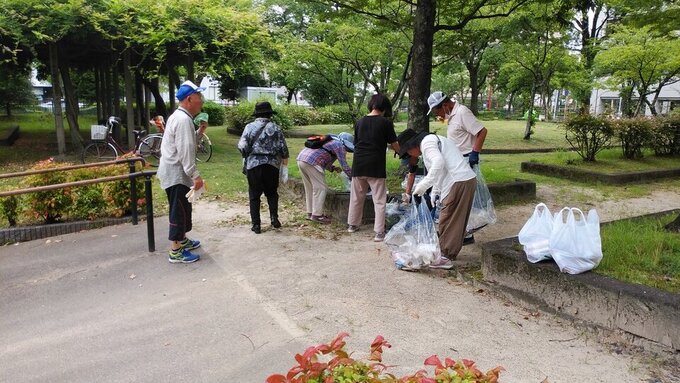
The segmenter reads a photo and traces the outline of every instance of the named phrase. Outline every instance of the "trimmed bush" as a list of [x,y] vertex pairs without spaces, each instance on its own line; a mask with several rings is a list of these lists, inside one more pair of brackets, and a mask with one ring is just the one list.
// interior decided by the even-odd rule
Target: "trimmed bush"
[[623,151],[624,158],[631,159],[641,159],[643,156],[643,148],[649,145],[652,137],[652,127],[655,121],[642,117],[635,118],[615,120],[612,125],[616,136],[619,140]]
[[211,101],[205,101],[201,110],[209,115],[209,125],[213,126],[217,126],[224,125],[225,121],[225,107],[221,105]]
[[657,156],[667,156],[680,154],[680,113],[676,113],[669,116],[658,118],[652,127],[651,136],[649,143],[649,147],[652,148]]
[[19,202],[17,196],[10,196],[8,197],[0,198],[0,214],[6,218],[10,227],[16,226],[19,213]]
[[[126,180],[110,182],[25,194],[20,196],[19,203],[25,209],[16,209],[15,224],[21,213],[27,222],[37,219],[47,224],[65,220],[72,220],[93,219],[101,217],[120,217],[131,212],[130,187],[130,181]],[[127,164],[94,168],[88,168],[66,171],[32,175],[24,178],[20,186],[24,188],[57,184],[117,175],[124,175],[129,173]],[[56,168],[71,165],[67,163],[56,163],[51,159],[37,163],[31,170]],[[145,192],[143,179],[138,178],[136,182],[138,198],[137,202],[138,208],[143,208],[145,204]],[[141,171],[141,164],[136,162],[136,170]],[[4,200],[2,206],[3,211],[6,203]]]
[[610,144],[614,133],[613,129],[609,120],[585,114],[581,114],[572,117],[564,122],[565,134],[565,138],[574,150],[581,156],[584,161],[595,161],[597,153],[602,150]]
[[[347,105],[341,104],[336,104],[323,107],[318,109],[322,113],[326,113],[329,115],[334,117],[332,121],[324,122],[318,122],[325,124],[345,124],[343,123],[354,124],[354,118],[359,116],[354,116]],[[365,106],[364,108],[363,105],[359,112],[359,115],[366,114]]]
[[253,113],[255,104],[248,102],[242,102],[236,105],[225,107],[225,124],[228,129],[234,129],[240,132],[242,132],[246,125],[253,120],[252,113]]

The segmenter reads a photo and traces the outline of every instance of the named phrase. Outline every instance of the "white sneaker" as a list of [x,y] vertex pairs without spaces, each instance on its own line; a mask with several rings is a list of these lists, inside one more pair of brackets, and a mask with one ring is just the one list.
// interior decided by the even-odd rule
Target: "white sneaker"
[[437,269],[444,269],[449,270],[453,268],[454,266],[453,262],[449,259],[445,257],[442,256],[439,261],[430,264],[428,268]]

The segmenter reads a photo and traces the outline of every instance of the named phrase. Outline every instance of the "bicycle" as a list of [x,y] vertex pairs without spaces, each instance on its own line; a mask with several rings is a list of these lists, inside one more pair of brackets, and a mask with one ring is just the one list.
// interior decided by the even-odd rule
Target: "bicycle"
[[[114,160],[127,151],[114,139],[111,133],[115,124],[121,125],[121,121],[118,117],[110,116],[105,126],[99,125],[93,125],[91,129],[91,138],[93,142],[88,145],[83,151],[81,159],[83,163],[90,163]],[[162,133],[147,134],[147,130],[134,130],[135,140],[135,148],[134,153],[144,158],[146,162],[157,167],[160,156],[160,150],[162,139]]]
[[[202,123],[196,128],[196,142],[197,146],[196,153],[196,157],[197,161],[202,162],[207,162],[211,159],[213,151],[212,144],[210,138],[203,132],[208,125],[203,126]],[[164,132],[165,128],[163,116],[156,116],[151,122],[156,125],[159,131]]]

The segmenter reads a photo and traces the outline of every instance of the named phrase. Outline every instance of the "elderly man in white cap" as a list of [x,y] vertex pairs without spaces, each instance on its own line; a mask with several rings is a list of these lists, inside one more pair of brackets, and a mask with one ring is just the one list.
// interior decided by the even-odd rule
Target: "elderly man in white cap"
[[188,239],[185,234],[192,229],[191,205],[186,196],[192,188],[197,191],[202,188],[204,184],[196,165],[196,137],[193,118],[201,111],[203,100],[201,93],[204,89],[197,86],[190,81],[185,81],[176,92],[176,97],[179,102],[179,107],[169,118],[166,125],[161,146],[161,155],[157,175],[163,188],[166,192],[169,204],[169,239],[171,246],[168,259],[170,263],[190,263],[199,260],[199,255],[190,252],[200,246],[200,241]]
[[[434,113],[439,119],[447,122],[447,138],[453,141],[459,150],[468,160],[471,167],[479,164],[479,154],[482,150],[483,145],[487,134],[487,130],[475,116],[470,109],[440,91],[436,91],[428,97],[429,114]],[[468,234],[465,239],[465,244],[469,244],[474,243],[474,236]]]

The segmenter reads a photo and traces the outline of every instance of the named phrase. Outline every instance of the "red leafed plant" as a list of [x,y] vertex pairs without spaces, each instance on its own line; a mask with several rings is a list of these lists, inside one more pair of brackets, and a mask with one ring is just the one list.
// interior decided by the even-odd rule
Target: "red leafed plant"
[[355,360],[345,350],[345,343],[344,338],[349,335],[342,331],[329,343],[307,348],[304,353],[294,355],[297,365],[290,369],[286,375],[276,374],[268,377],[265,383],[496,383],[503,368],[499,366],[485,373],[477,369],[474,362],[466,359],[457,362],[447,357],[443,363],[436,354],[425,359],[424,366],[434,366],[434,375],[430,378],[426,370],[422,369],[413,374],[398,378],[392,374],[385,372],[389,367],[382,363],[382,357],[383,347],[392,347],[380,334],[371,344],[370,356],[367,361]]

